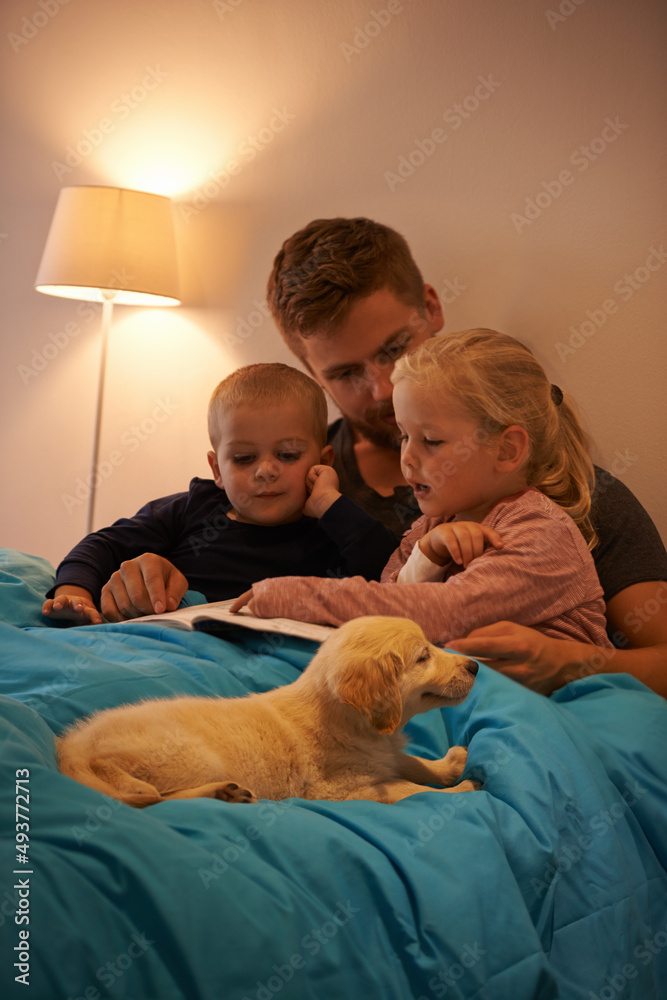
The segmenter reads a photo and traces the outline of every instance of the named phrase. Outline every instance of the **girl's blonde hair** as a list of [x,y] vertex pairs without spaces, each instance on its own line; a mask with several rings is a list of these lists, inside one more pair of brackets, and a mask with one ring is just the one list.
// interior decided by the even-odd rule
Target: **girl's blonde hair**
[[542,367],[527,347],[510,336],[487,329],[472,329],[463,332],[433,337],[397,361],[392,376],[393,385],[402,379],[409,379],[418,386],[444,391],[457,398],[480,427],[480,445],[514,423],[523,427],[528,434],[529,448],[523,469],[528,486],[536,487],[566,510],[578,526],[591,550],[598,540],[590,517],[591,499],[594,477],[588,436],[582,427],[573,403],[556,386],[552,386]]

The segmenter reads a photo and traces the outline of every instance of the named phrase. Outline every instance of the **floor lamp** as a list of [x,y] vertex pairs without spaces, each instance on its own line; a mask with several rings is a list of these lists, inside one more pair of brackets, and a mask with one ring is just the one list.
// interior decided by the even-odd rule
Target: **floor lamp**
[[107,346],[114,304],[138,306],[174,306],[180,304],[175,240],[171,202],[167,197],[138,191],[102,186],[74,186],[61,189],[35,282],[36,291],[67,298],[101,302],[103,306],[99,372],[86,529],[86,533],[92,532],[98,476],[97,472],[103,404]]

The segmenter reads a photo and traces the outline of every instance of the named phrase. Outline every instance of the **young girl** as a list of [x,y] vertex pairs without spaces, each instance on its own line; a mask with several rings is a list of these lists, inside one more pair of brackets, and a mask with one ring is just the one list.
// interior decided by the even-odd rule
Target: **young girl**
[[574,411],[559,388],[551,385],[539,363],[525,346],[509,336],[487,330],[474,330],[432,338],[397,362],[392,376],[394,408],[401,437],[401,467],[424,516],[414,523],[384,569],[380,584],[358,578],[332,579],[286,577],[259,582],[237,604],[250,599],[250,609],[260,617],[280,616],[335,625],[366,613],[407,616],[418,623],[431,641],[443,644],[480,627],[505,619],[538,629],[547,635],[608,646],[602,592],[589,550],[597,541],[589,516],[593,469],[585,436]]

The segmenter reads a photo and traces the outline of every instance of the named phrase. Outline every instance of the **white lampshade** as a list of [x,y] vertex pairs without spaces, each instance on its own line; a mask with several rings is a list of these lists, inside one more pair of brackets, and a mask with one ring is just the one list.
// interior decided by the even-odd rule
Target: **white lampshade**
[[171,202],[166,196],[106,186],[73,186],[63,188],[60,192],[35,283],[37,291],[62,297],[94,301],[112,298],[115,303],[140,306],[174,306],[180,303],[176,250]]

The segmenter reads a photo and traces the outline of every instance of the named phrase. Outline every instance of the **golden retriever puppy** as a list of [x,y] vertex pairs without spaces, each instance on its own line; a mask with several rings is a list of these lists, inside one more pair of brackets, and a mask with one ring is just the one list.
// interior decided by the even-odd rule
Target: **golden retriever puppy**
[[438,784],[444,792],[472,791],[480,786],[469,780],[457,783],[466,765],[467,749],[453,746],[442,760],[433,761],[404,754],[403,726],[415,714],[464,701],[473,684],[478,668],[473,660],[440,650],[428,642],[415,622],[395,617],[361,617],[345,623],[325,641],[297,681],[269,692],[236,698],[180,697],[151,700],[102,711],[78,722],[56,741],[62,773],[138,808],[174,798],[212,797],[236,803],[293,797],[336,800],[367,799],[389,804]]

